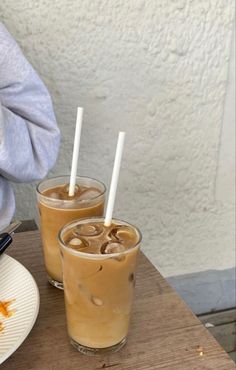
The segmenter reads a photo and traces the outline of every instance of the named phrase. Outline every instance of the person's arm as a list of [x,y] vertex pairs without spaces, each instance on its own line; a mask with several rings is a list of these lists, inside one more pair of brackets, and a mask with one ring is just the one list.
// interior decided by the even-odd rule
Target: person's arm
[[41,179],[46,176],[55,163],[59,149],[60,135],[54,115],[51,100],[46,88],[32,67],[24,57],[19,48],[15,42],[3,26],[0,23],[0,175],[10,180],[18,182],[26,182]]

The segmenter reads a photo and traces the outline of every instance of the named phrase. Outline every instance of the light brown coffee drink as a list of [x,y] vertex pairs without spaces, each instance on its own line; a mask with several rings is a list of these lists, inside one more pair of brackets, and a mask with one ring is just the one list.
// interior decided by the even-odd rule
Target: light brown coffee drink
[[39,212],[40,214],[41,234],[43,246],[46,270],[48,275],[49,282],[55,286],[63,289],[62,278],[62,268],[59,250],[58,235],[59,230],[67,223],[79,218],[98,216],[102,216],[104,211],[105,191],[105,186],[98,181],[90,178],[78,177],[74,196],[70,197],[68,194],[68,177],[60,177],[46,180],[39,184],[37,191]]
[[68,331],[72,344],[80,351],[86,354],[93,354],[106,351],[115,351],[122,347],[126,341],[129,325],[132,302],[135,280],[136,260],[141,240],[141,235],[137,228],[125,222],[115,219],[110,227],[104,227],[104,218],[77,220],[77,221],[65,226],[62,230],[59,237],[61,246],[63,265],[63,277]]

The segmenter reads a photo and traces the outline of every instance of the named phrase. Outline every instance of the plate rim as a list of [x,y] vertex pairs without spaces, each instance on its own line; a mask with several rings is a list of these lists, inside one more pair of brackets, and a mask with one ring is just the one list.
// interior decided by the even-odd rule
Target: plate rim
[[34,289],[35,287],[36,296],[35,296],[37,300],[36,303],[36,309],[35,309],[33,317],[26,329],[22,334],[15,344],[4,354],[0,357],[0,365],[8,359],[21,345],[28,336],[33,328],[35,323],[38,316],[40,304],[40,296],[38,287],[36,282],[30,271],[20,262],[16,259],[11,256],[4,254],[3,257],[4,258],[13,260],[15,264],[16,263],[19,264],[28,275],[31,280],[33,283]]

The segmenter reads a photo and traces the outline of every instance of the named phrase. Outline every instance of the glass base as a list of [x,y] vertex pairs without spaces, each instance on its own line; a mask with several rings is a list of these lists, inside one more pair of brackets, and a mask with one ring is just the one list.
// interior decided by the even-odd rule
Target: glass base
[[88,356],[93,356],[97,355],[114,353],[118,351],[126,344],[127,340],[126,336],[124,339],[117,344],[110,347],[102,348],[92,348],[84,346],[78,343],[71,338],[70,337],[70,342],[72,345],[74,347],[81,353]]
[[53,286],[59,289],[64,290],[63,283],[61,282],[59,282],[53,279],[48,275],[47,274],[48,280],[48,282]]

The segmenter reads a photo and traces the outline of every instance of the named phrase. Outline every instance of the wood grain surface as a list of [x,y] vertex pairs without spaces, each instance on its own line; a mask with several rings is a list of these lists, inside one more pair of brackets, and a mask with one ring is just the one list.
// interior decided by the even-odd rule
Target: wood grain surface
[[183,301],[173,290],[155,268],[141,252],[139,259],[137,279],[136,293],[130,331],[127,344],[121,351],[109,356],[87,357],[78,353],[70,344],[67,337],[64,305],[63,292],[51,286],[47,282],[43,262],[40,235],[38,231],[18,233],[14,238],[14,244],[9,248],[8,253],[22,263],[33,275],[38,285],[40,293],[40,309],[38,318],[34,327],[29,336],[15,353],[1,365],[1,370],[101,370],[105,369],[118,370],[151,370],[155,369],[188,370],[216,370],[220,369],[228,370],[235,369],[234,363],[222,348],[204,327],[199,320],[190,310]]

